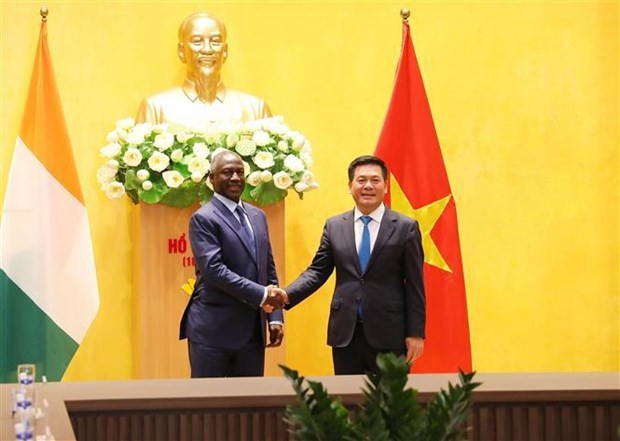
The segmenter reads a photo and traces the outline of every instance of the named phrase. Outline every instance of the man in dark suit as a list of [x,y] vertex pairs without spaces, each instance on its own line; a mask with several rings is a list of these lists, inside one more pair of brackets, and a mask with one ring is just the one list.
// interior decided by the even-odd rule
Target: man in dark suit
[[423,278],[423,252],[420,233],[417,221],[389,209],[382,203],[387,190],[387,167],[381,159],[373,156],[364,156],[354,159],[348,168],[349,188],[356,205],[353,210],[328,219],[325,225],[319,248],[310,266],[293,282],[285,290],[289,298],[287,309],[298,304],[322,286],[336,268],[336,285],[331,304],[327,342],[332,348],[335,374],[352,374],[377,373],[376,357],[379,352],[391,352],[406,356],[411,362],[422,355],[425,335],[425,296]]
[[283,311],[273,311],[273,306],[281,307],[285,294],[277,294],[272,290],[278,282],[275,265],[269,240],[266,217],[263,211],[239,200],[245,185],[244,166],[239,156],[232,151],[224,151],[213,157],[209,177],[215,193],[213,199],[195,212],[190,219],[189,236],[195,260],[196,282],[192,295],[181,321],[180,339],[188,338],[189,355],[192,377],[260,376],[264,375],[264,354],[266,339],[266,321],[269,320],[270,346],[280,346],[283,336]]

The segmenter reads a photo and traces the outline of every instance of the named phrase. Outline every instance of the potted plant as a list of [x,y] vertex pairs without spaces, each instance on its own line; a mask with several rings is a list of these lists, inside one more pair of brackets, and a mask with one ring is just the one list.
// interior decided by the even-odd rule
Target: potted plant
[[289,426],[290,432],[300,441],[364,440],[371,441],[434,441],[459,439],[465,429],[464,424],[471,408],[473,390],[481,384],[472,382],[475,373],[459,373],[460,383],[456,385],[448,384],[448,390],[441,389],[432,401],[422,408],[417,399],[417,391],[406,387],[410,367],[404,356],[398,357],[391,353],[378,355],[377,361],[380,371],[378,375],[368,375],[363,389],[364,399],[353,420],[340,400],[330,397],[321,383],[300,377],[297,371],[281,365],[286,377],[291,381],[297,397],[296,404],[287,406],[285,420]]

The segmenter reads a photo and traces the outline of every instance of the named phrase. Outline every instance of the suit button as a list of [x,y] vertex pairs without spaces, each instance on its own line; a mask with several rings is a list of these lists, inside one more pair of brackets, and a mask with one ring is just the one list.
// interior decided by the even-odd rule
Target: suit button
[[360,278],[360,284],[364,285],[362,284],[364,284],[364,279],[362,278]]

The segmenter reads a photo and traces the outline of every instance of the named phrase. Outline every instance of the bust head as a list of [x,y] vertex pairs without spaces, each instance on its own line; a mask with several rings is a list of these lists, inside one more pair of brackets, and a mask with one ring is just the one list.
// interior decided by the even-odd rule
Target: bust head
[[183,20],[179,27],[177,48],[179,58],[187,67],[187,78],[196,81],[200,78],[208,78],[215,82],[219,81],[221,70],[228,54],[227,38],[225,25],[215,16],[206,12],[196,12]]

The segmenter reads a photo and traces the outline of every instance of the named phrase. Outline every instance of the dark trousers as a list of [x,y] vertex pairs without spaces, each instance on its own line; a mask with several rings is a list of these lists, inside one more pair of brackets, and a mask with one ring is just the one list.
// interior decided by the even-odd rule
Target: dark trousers
[[398,355],[403,355],[407,353],[404,349],[399,351],[377,349],[370,346],[365,337],[363,327],[363,322],[359,321],[356,326],[351,342],[346,347],[332,347],[332,353],[335,375],[374,374],[380,373],[376,361],[377,355],[381,352],[392,352]]
[[[262,321],[257,317],[257,323],[252,337],[248,343],[238,350],[234,350],[208,346],[188,340],[188,347],[192,378],[235,377],[264,376],[264,363],[265,349],[263,343],[261,325]],[[225,338],[225,329],[222,333],[222,338]]]

